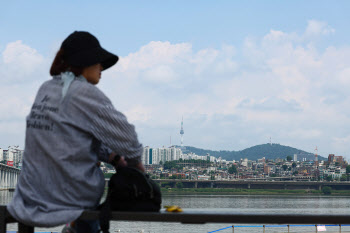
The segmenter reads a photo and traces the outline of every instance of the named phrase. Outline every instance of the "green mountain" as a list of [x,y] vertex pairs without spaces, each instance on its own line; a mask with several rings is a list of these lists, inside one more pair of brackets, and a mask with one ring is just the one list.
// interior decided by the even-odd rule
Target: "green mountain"
[[[223,150],[217,151],[201,149],[196,147],[186,146],[182,153],[188,153],[192,152],[198,155],[204,155],[209,154],[215,157],[220,157],[227,160],[238,160],[246,158],[250,160],[254,160],[261,159],[263,156],[267,159],[278,159],[276,158],[286,159],[287,156],[292,156],[292,159],[294,154],[297,154],[298,158],[298,161],[302,161],[303,159],[310,160],[315,160],[315,154],[311,153],[298,149],[291,147],[273,143],[268,143],[266,144],[258,145],[239,151],[229,151]],[[324,157],[318,156],[319,160],[326,160]]]

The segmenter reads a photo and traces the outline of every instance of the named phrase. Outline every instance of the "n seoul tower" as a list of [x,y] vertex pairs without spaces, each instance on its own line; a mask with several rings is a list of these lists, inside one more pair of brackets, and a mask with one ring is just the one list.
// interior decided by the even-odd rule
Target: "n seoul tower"
[[184,133],[183,126],[183,118],[182,116],[181,128],[180,132],[181,138],[181,148],[183,148],[183,137]]

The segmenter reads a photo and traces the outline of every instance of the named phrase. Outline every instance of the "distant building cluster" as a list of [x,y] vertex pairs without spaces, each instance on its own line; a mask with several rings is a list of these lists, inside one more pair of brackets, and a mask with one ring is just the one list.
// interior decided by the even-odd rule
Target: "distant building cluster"
[[347,164],[344,160],[343,156],[336,156],[333,154],[329,154],[328,159],[329,160],[325,162],[326,166],[324,167],[319,167],[320,175],[320,176],[325,177],[330,177],[334,180],[335,179],[340,179],[344,176],[346,175],[346,168]]
[[217,158],[208,154],[204,156],[197,155],[193,153],[184,154],[181,148],[178,148],[174,146],[169,147],[157,148],[151,148],[147,146],[145,146],[143,151],[142,158],[142,162],[146,165],[154,165],[163,164],[167,161],[173,161],[182,159],[183,160],[204,160],[212,162],[215,162],[219,159]]
[[[348,165],[342,156],[336,156],[333,154],[328,155],[328,161],[321,161],[315,160],[311,161],[304,158],[303,157],[301,162],[297,160],[297,156],[296,154],[293,156],[294,160],[287,161],[283,159],[267,160],[265,162],[265,158],[257,161],[256,167],[251,170],[260,170],[258,168],[263,166],[264,174],[271,177],[275,176],[284,177],[293,176],[294,178],[303,177],[312,180],[347,180],[346,173],[346,168]],[[243,171],[246,169],[240,169]]]
[[10,146],[6,149],[4,149],[0,148],[0,163],[10,166],[21,168],[22,167],[22,163],[23,155],[24,150],[20,149],[19,150],[19,146]]
[[[267,159],[265,157],[255,160],[244,159],[228,161],[220,157],[218,158],[209,154],[203,155],[199,155],[187,151],[185,147],[178,147],[174,146],[158,148],[152,148],[148,146],[143,148],[142,161],[145,166],[147,171],[154,178],[172,178],[207,180],[229,180],[244,179],[267,180],[309,180],[320,181],[325,180],[330,181],[334,180],[343,181],[350,181],[350,167],[342,156],[336,156],[330,153],[327,160],[318,160],[316,156],[314,160],[307,159],[301,155],[285,156],[285,158]],[[0,163],[10,166],[21,168],[24,151],[17,146],[10,146],[5,149],[0,149]],[[112,171],[103,165],[106,173]]]
[[[210,180],[237,180],[241,179],[266,180],[286,180],[303,181],[307,180],[320,181],[330,181],[334,180],[339,181],[348,181],[350,178],[350,167],[342,156],[336,156],[333,154],[328,155],[328,160],[311,160],[301,157],[299,162],[297,154],[290,156],[281,156],[286,158],[268,159],[264,157],[256,160],[242,159],[229,161],[209,155],[203,156],[197,155],[193,153],[189,153],[185,154],[181,149],[174,146],[166,148],[151,148],[147,146],[143,150],[142,161],[145,165],[147,171],[153,178],[187,179]],[[174,163],[166,164],[167,161],[174,161]]]

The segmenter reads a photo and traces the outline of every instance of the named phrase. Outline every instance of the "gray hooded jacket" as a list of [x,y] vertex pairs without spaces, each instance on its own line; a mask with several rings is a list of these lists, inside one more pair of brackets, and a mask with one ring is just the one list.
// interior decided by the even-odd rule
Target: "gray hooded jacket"
[[19,221],[32,226],[49,227],[66,223],[77,219],[85,209],[91,209],[97,206],[104,191],[104,177],[100,169],[97,165],[98,161],[107,162],[111,151],[137,162],[141,160],[142,146],[139,142],[133,125],[129,124],[125,116],[114,108],[110,100],[95,86],[88,83],[84,77],[76,77],[66,86],[61,74],[46,82],[40,87],[30,113],[27,118],[25,147],[22,169],[13,199],[7,208],[11,215]]

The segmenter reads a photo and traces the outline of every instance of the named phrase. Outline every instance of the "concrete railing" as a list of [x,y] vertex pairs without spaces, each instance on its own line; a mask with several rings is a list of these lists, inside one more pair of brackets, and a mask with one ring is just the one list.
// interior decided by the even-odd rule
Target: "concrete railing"
[[5,165],[5,164],[0,163],[0,190],[3,190],[14,189],[17,183],[18,178],[21,170],[17,168]]
[[327,186],[332,188],[332,190],[350,190],[350,182],[345,181],[345,182],[307,181],[266,181],[244,180],[198,180],[176,179],[155,179],[154,181],[161,185],[167,184],[172,188],[176,186],[176,183],[181,182],[184,188],[222,188],[245,189],[269,189],[292,190],[322,190],[322,186],[323,187]]
[[[200,211],[188,211],[184,210],[184,212],[176,213],[172,213],[163,211],[159,212],[112,212],[112,221],[135,221],[158,222],[175,222],[187,224],[221,223],[238,224],[273,224],[277,225],[282,224],[350,224],[350,214],[344,215],[314,214],[271,214],[267,213],[261,214],[227,213]],[[6,206],[0,206],[0,233],[6,233],[6,224],[18,222],[10,216],[6,210]],[[99,211],[85,211],[80,218],[88,220],[98,219],[99,215]],[[34,233],[34,227],[18,223],[18,233]]]

